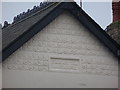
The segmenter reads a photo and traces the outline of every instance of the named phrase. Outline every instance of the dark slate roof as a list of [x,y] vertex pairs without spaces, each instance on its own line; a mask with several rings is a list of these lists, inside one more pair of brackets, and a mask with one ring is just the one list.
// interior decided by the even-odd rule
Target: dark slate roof
[[78,20],[92,33],[106,46],[119,58],[120,58],[120,55],[118,53],[120,49],[120,45],[115,42],[117,41],[115,41],[104,31],[103,30],[99,25],[84,12],[75,2],[54,2],[41,9],[27,17],[20,20],[19,21],[7,26],[8,27],[4,27],[2,31],[3,37],[2,43],[3,47],[2,50],[3,55],[2,56],[2,60],[4,60],[9,56],[15,51],[19,48],[26,42],[36,34],[39,32],[52,21],[63,12],[66,10],[68,11],[76,17],[77,19]]
[[120,45],[120,20],[115,22],[114,22],[109,25],[106,29],[108,34]]
[[39,21],[41,19],[53,9],[54,9],[57,4],[55,3],[51,3],[51,4],[42,9],[39,10],[39,11],[32,14],[25,18],[20,20],[17,22],[8,26],[9,27],[3,28],[3,49],[6,47],[13,41],[18,37],[28,30],[29,30],[29,28]]

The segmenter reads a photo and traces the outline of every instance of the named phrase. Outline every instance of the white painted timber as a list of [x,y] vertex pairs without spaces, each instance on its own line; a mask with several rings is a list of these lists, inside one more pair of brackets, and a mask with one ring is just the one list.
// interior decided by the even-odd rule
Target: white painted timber
[[80,23],[70,14],[68,12],[64,12],[63,14],[58,17],[30,40],[14,53],[3,63],[3,88],[55,88],[53,87],[61,88],[59,87],[66,88],[117,88],[118,86],[118,61],[116,57],[107,48]]

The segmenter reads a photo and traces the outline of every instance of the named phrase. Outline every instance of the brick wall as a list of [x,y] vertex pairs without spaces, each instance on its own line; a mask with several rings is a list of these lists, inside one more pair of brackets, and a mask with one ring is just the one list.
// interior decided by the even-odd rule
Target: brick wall
[[113,1],[112,4],[113,16],[113,22],[120,20],[120,0],[116,1]]
[[[67,74],[72,75],[74,72],[74,75],[83,75],[81,74],[90,75],[105,76],[109,77],[113,77],[117,78],[118,72],[118,65],[116,57],[102,44],[81,24],[71,15],[69,13],[65,12],[65,13],[61,15],[46,27],[39,33],[30,40],[13,54],[3,63],[3,87],[18,87],[15,85],[16,79],[12,80],[15,82],[11,86],[10,81],[10,80],[13,74],[14,77],[15,78],[17,73],[15,73],[15,71],[20,73],[20,71],[25,71],[28,76],[27,78],[31,80],[31,78],[27,72],[30,71],[35,73],[44,72],[42,73],[47,72],[52,73],[50,72],[56,73],[60,73],[58,74],[64,73],[63,77],[67,75]],[[101,81],[100,82],[104,82],[100,86],[98,85],[91,85],[91,87],[99,87],[102,85],[105,87],[117,87],[117,83],[114,78],[111,82],[115,84],[111,84],[108,81],[107,85],[103,84],[108,80],[104,79],[105,80]],[[71,84],[67,84],[73,81],[69,76],[68,77],[64,79],[59,79],[62,81],[55,81],[54,79],[51,81],[55,83],[53,84],[57,84],[58,87],[66,87],[61,83],[64,81],[68,78],[70,81],[65,84],[69,86],[67,87],[71,87]],[[78,82],[81,80],[77,79],[74,79],[74,84],[72,84],[73,87],[82,87],[75,81],[79,80]],[[26,84],[30,87],[34,87],[33,85],[29,85],[30,81]],[[37,81],[37,84],[41,82],[40,86],[41,85],[45,82],[39,81]],[[52,83],[48,83],[45,87],[49,87]],[[97,82],[95,81],[99,78],[95,78],[97,79],[92,81],[95,83],[99,82],[98,80]],[[36,81],[35,77],[34,79],[33,77],[32,82],[36,82]],[[81,78],[81,76],[76,76],[73,78]],[[49,76],[45,78],[44,77],[44,80],[49,80],[47,78],[51,76]],[[37,79],[41,78],[42,80],[42,77],[36,77]],[[83,81],[86,80],[84,77]],[[21,75],[17,75],[20,76],[21,78]],[[25,87],[25,85],[22,86]],[[88,87],[90,87],[89,84]],[[9,70],[8,72],[6,71]],[[11,76],[8,75],[10,74]]]

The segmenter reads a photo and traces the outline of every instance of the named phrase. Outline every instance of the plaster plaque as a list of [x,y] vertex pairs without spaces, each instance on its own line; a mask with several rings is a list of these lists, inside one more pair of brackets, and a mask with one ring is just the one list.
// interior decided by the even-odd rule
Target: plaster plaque
[[51,57],[49,61],[49,67],[50,71],[56,71],[69,72],[79,72],[79,59],[65,58],[59,58]]

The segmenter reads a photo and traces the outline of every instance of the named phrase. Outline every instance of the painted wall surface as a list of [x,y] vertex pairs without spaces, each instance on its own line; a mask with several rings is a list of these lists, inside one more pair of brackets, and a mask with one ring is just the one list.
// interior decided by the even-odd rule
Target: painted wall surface
[[59,87],[66,88],[117,88],[118,86],[118,65],[117,58],[101,43],[91,33],[70,14],[68,12],[64,12],[63,14],[58,17],[41,31],[41,32],[36,35],[13,54],[3,63],[3,88],[61,88]]
[[0,89],[2,89],[2,63],[0,63]]

